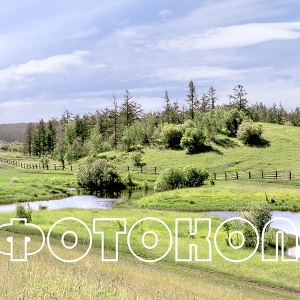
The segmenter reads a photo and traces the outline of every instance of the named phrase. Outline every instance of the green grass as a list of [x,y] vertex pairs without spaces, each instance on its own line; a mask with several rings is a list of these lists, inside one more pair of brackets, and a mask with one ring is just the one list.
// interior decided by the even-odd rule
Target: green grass
[[[184,269],[170,268],[162,264],[151,265],[136,262],[130,256],[122,256],[118,263],[102,263],[97,249],[93,249],[83,260],[75,264],[64,264],[57,260],[45,249],[37,255],[33,257],[26,263],[12,262],[6,257],[0,255],[0,269],[2,275],[0,279],[1,291],[1,299],[95,299],[119,300],[132,299],[215,299],[257,299],[293,299],[278,293],[273,293],[239,283],[197,272],[190,272]],[[22,236],[14,235],[14,239],[17,243],[17,249],[21,248]],[[53,248],[58,251],[60,247],[57,241],[52,240]],[[1,240],[11,235],[0,231]],[[33,237],[33,244],[38,247],[38,240]]]
[[69,171],[34,169],[24,169],[0,162],[0,202],[1,204],[25,201],[29,201],[67,197],[71,193],[66,188],[69,186],[74,186],[75,182],[73,173]]
[[[236,180],[232,181],[216,181],[216,185],[212,186],[207,185],[197,188],[189,188],[163,192],[154,194],[131,202],[135,207],[164,210],[183,211],[199,211],[222,210],[239,210],[246,207],[253,202],[262,202],[266,201],[266,194],[272,210],[283,210],[300,211],[300,187],[296,185],[292,186],[281,182],[274,182],[251,180]],[[126,205],[126,201],[118,204],[119,206]]]
[[[269,124],[263,123],[263,137],[270,142],[270,147],[262,148],[245,146],[238,140],[234,138],[229,138],[223,135],[218,136],[218,144],[213,143],[212,145],[215,151],[192,155],[188,155],[182,150],[177,151],[173,150],[145,148],[142,157],[146,165],[145,169],[152,170],[155,165],[159,171],[168,167],[189,166],[200,166],[213,172],[234,171],[247,171],[272,170],[300,170],[300,162],[297,158],[300,142],[299,138],[300,132],[300,128],[298,127]],[[113,161],[124,171],[128,165],[132,165],[130,158],[131,154],[117,151],[112,151],[99,154],[99,156],[115,157]]]
[[[260,253],[258,252],[250,259],[242,263],[233,263],[227,261],[219,255],[215,249],[213,242],[213,234],[217,227],[222,221],[217,218],[212,218],[212,234],[210,238],[212,242],[212,262],[175,262],[175,247],[173,243],[170,253],[163,260],[167,265],[177,267],[185,267],[191,270],[203,270],[217,274],[222,274],[231,278],[241,279],[247,282],[254,282],[268,286],[299,292],[300,292],[300,276],[298,270],[298,266],[299,262],[262,262]],[[92,218],[126,218],[128,223],[127,226],[127,232],[136,221],[146,217],[155,217],[164,221],[174,234],[175,230],[175,218],[185,217],[192,218],[204,217],[203,215],[172,212],[165,213],[161,211],[133,210],[127,210],[117,209],[109,211],[89,210],[80,210],[68,209],[70,210],[52,211],[38,211],[33,213],[33,222],[47,232],[54,223],[59,220],[68,216],[75,217],[85,222],[92,231]],[[149,259],[154,259],[162,255],[169,245],[169,239],[166,230],[160,225],[155,222],[150,222],[144,221],[143,225],[138,226],[133,232],[130,239],[135,253],[142,257]],[[180,226],[179,234],[180,240],[179,250],[185,258],[189,252],[189,243],[197,244],[203,256],[207,257],[208,251],[205,241],[207,230],[204,226],[199,228],[196,238],[191,238],[187,224]],[[51,237],[60,239],[62,234],[67,230],[72,230],[76,232],[83,247],[81,254],[75,254],[79,257],[87,250],[88,236],[83,226],[74,221],[63,223],[55,228]],[[234,259],[240,259],[248,256],[252,250],[242,248],[236,252],[226,245],[225,241],[226,233],[222,230],[218,238],[218,244],[223,254]],[[105,249],[111,251],[115,249],[115,231],[120,229],[120,225],[115,221],[111,223],[104,223],[98,226],[107,233],[105,237]],[[159,235],[159,242],[158,247],[153,250],[148,250],[143,247],[140,241],[143,233],[149,230],[153,230]],[[119,252],[128,255],[137,262],[129,250],[127,244],[127,234],[119,236]],[[11,230],[24,234],[35,234],[32,230],[28,231],[26,226],[16,224]],[[0,220],[1,224],[7,223],[12,215],[11,213],[0,214]],[[100,235],[93,235],[94,247],[99,247],[100,243]],[[72,252],[64,250],[64,259],[69,259]],[[3,248],[6,243],[2,239],[1,244]],[[69,235],[68,239],[72,242],[72,237]],[[150,245],[152,242],[150,237],[148,241]],[[99,260],[102,258],[99,253]]]

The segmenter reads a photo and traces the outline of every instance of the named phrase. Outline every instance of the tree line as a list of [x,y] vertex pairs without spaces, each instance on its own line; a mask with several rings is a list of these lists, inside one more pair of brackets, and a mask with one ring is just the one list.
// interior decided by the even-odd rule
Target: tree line
[[215,140],[217,134],[222,133],[231,136],[237,136],[239,126],[244,120],[258,122],[265,122],[300,126],[300,107],[288,112],[283,108],[282,104],[269,107],[262,103],[257,103],[249,105],[245,88],[241,84],[234,87],[229,97],[229,103],[220,105],[216,89],[211,85],[206,92],[198,96],[194,82],[190,80],[184,106],[180,107],[177,101],[171,101],[167,90],[164,94],[165,105],[161,111],[147,112],[134,100],[130,92],[126,89],[123,99],[119,100],[113,95],[108,106],[102,110],[98,110],[94,113],[86,113],[81,116],[67,111],[59,118],[53,118],[46,123],[43,119],[35,123],[28,123],[25,131],[23,149],[26,154],[46,159],[51,157],[60,161],[63,165],[88,155],[95,157],[97,153],[115,149],[120,149],[126,151],[134,151],[145,145],[187,149],[189,153],[194,153],[209,150],[210,142]]

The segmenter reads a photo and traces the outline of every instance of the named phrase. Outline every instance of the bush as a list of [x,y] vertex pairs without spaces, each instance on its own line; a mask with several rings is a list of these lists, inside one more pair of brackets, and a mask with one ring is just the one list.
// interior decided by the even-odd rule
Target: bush
[[227,135],[232,137],[236,137],[239,126],[242,122],[244,117],[244,114],[240,111],[236,109],[231,109],[227,114],[225,118],[225,123],[226,127]]
[[184,168],[185,182],[185,186],[188,187],[198,187],[203,185],[204,181],[208,179],[209,177],[209,173],[205,170],[203,170],[199,168],[194,167]]
[[184,187],[185,185],[185,178],[184,173],[181,169],[175,168],[170,168],[165,170],[164,170],[157,179],[154,187],[155,191],[163,191],[175,189]]
[[116,168],[112,163],[105,160],[97,160],[93,162],[89,162],[85,165],[81,165],[76,173],[76,177],[77,183],[79,187],[86,188],[93,192],[93,191],[110,192],[114,191],[118,191],[125,188],[125,186],[121,179],[120,175],[117,173]]
[[[251,222],[257,230],[259,234],[260,240],[262,235],[263,229],[267,222],[271,220],[272,216],[271,215],[270,207],[265,203],[262,204],[254,203],[245,211],[242,211],[241,216],[245,219]],[[256,243],[256,235],[253,229],[248,226],[250,225],[246,224],[244,225],[245,247],[255,247]]]
[[142,156],[141,152],[138,152],[136,151],[132,153],[131,158],[133,165],[137,167],[140,166],[144,166],[145,164],[146,163],[142,162]]
[[[32,210],[27,202],[27,205],[19,203],[16,206],[16,217],[19,218],[25,218],[27,219],[27,223],[30,223],[32,220]],[[20,221],[20,223],[25,223],[24,221]]]
[[203,152],[207,149],[207,139],[204,133],[198,129],[196,128],[188,128],[184,134],[180,142],[180,145],[182,148],[187,150],[187,153],[192,154]]
[[184,133],[185,129],[186,128],[182,125],[166,124],[163,127],[162,133],[163,135],[163,139],[164,143],[167,148],[175,149],[179,149],[181,148],[180,143]]
[[260,124],[256,124],[252,121],[250,120],[246,120],[248,121],[243,121],[239,127],[237,134],[237,138],[241,140],[244,144],[249,145],[260,145],[262,141],[262,127]]
[[208,172],[199,168],[190,167],[185,169],[173,168],[167,169],[163,171],[156,181],[154,189],[159,192],[160,191],[172,190],[174,189],[188,187],[197,187],[202,186],[205,180],[209,178]]

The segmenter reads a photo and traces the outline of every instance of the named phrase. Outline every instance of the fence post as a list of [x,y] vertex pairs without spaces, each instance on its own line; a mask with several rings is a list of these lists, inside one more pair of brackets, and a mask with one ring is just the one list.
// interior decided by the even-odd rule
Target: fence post
[[227,180],[227,173],[225,171],[225,180]]
[[54,164],[54,168],[56,171],[56,164]]
[[278,179],[278,171],[275,171],[275,178]]
[[72,172],[72,165],[70,165],[70,168]]
[[127,171],[129,172],[130,171],[130,167],[128,165],[127,167]]
[[48,164],[47,163],[46,165],[47,171],[49,168]]
[[262,180],[264,177],[264,173],[262,169]]
[[292,178],[292,173],[293,172],[289,171],[289,180],[293,179]]
[[239,175],[237,171],[236,173],[236,179],[238,180],[239,179]]
[[218,174],[214,173],[214,180],[217,180],[217,175]]
[[251,179],[251,171],[249,171],[249,179]]
[[143,166],[141,164],[140,169],[141,173],[143,173]]
[[157,169],[155,165],[154,170],[155,175],[157,173]]

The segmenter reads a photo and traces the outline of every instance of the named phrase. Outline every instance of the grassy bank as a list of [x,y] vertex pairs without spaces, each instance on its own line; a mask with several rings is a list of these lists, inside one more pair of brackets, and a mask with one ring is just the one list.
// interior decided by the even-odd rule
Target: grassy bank
[[[136,207],[141,208],[180,211],[199,211],[222,210],[239,210],[254,202],[261,202],[268,201],[272,210],[281,210],[300,211],[300,204],[299,200],[300,188],[298,185],[289,185],[285,183],[276,181],[274,182],[251,180],[236,180],[234,181],[217,181],[214,186],[207,185],[197,188],[189,188],[163,192],[139,199],[131,203]],[[117,204],[120,205],[126,205],[126,202]]]

